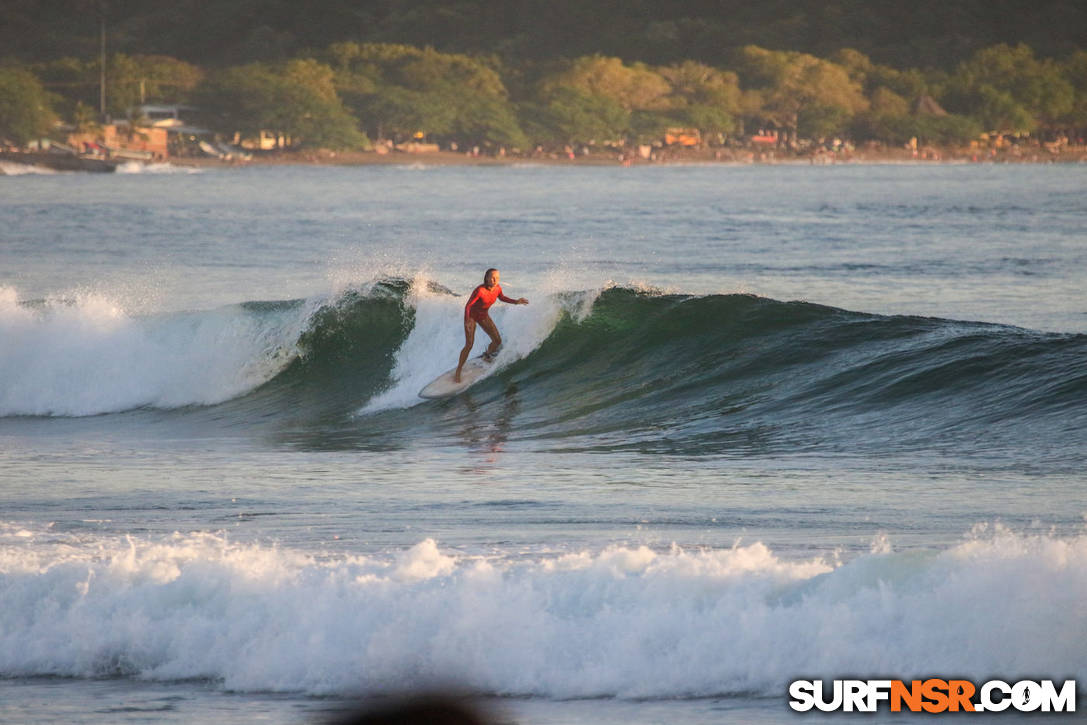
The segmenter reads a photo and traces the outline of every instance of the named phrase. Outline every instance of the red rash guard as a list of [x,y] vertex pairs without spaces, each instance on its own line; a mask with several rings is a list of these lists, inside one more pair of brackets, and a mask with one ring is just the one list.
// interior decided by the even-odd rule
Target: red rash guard
[[488,316],[488,309],[499,299],[507,303],[516,303],[514,300],[503,295],[501,286],[497,285],[492,289],[488,290],[484,285],[479,285],[473,292],[465,307],[465,322],[470,318],[478,322]]

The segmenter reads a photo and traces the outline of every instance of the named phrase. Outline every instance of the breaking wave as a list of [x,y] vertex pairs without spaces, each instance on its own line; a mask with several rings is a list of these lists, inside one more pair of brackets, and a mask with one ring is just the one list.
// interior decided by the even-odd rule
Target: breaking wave
[[353,434],[388,445],[414,435],[452,441],[468,419],[500,420],[505,439],[531,441],[557,448],[686,453],[850,448],[858,445],[936,449],[947,446],[998,450],[1004,446],[1043,445],[1055,450],[1083,442],[1087,423],[1087,336],[930,318],[877,315],[739,294],[700,296],[656,293],[621,287],[534,297],[529,307],[497,306],[493,313],[506,341],[492,374],[452,401],[423,402],[416,394],[427,382],[454,365],[463,339],[460,322],[462,298],[435,283],[392,279],[327,298],[241,304],[213,310],[144,317],[130,315],[100,297],[22,302],[11,289],[0,291],[0,416],[83,416],[141,409],[186,416],[216,405],[216,418],[241,423],[257,419],[290,420],[299,440],[327,435],[350,444]]
[[1087,539],[1019,535],[1000,529],[978,532],[960,545],[940,551],[893,552],[885,541],[851,562],[782,559],[760,543],[719,550],[612,548],[530,559],[457,555],[427,538],[409,549],[370,556],[327,556],[233,542],[213,534],[147,539],[61,541],[53,532],[0,527],[0,676],[136,677],[160,680],[208,679],[232,690],[341,694],[420,688],[453,682],[481,693],[557,697],[665,698],[743,694],[781,695],[792,678],[876,673],[906,679],[946,672],[978,681],[1038,676],[1087,678],[1087,609]]

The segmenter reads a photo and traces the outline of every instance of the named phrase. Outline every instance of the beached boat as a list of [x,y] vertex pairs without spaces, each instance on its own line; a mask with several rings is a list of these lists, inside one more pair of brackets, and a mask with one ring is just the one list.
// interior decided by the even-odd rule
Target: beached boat
[[0,160],[34,166],[39,166],[62,171],[111,172],[115,171],[118,166],[131,160],[125,159],[107,159],[64,152],[39,151],[29,152],[7,152],[0,152]]

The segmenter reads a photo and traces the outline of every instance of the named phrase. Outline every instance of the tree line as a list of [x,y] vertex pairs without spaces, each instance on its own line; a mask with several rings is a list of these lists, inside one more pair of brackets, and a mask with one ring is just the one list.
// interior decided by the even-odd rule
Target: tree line
[[[598,54],[565,59],[511,63],[496,55],[472,55],[401,44],[342,42],[292,58],[205,68],[171,56],[112,54],[106,63],[107,113],[120,119],[141,103],[184,103],[200,109],[199,124],[225,136],[272,131],[289,140],[291,147],[366,148],[374,139],[401,141],[422,136],[435,143],[517,150],[545,147],[639,144],[657,141],[670,129],[693,129],[707,145],[732,144],[763,129],[773,129],[783,144],[836,137],[856,142],[962,144],[985,132],[1051,134],[1087,129],[1087,51],[1077,50],[1057,59],[1039,57],[1030,46],[999,44],[980,49],[949,70],[898,69],[875,61],[856,49],[842,49],[824,57],[751,45],[738,48],[722,66],[689,59],[654,65]],[[18,143],[49,133],[57,117],[78,128],[92,128],[97,121],[99,62],[64,58],[37,62],[0,61],[0,139]]]

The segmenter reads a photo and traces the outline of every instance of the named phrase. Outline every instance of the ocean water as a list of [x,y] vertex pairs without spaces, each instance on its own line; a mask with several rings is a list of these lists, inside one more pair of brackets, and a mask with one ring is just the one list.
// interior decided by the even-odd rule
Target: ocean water
[[[786,698],[789,680],[848,676],[1073,679],[1087,683],[1087,173],[1083,166],[931,165],[573,168],[273,167],[199,171],[162,166],[113,175],[27,173],[0,177],[0,722],[318,722],[361,698],[443,689],[474,694],[497,720],[530,723],[794,723]],[[423,402],[417,390],[457,361],[465,296],[493,265],[507,294],[531,303],[491,310],[506,342],[491,374],[458,398]]]

